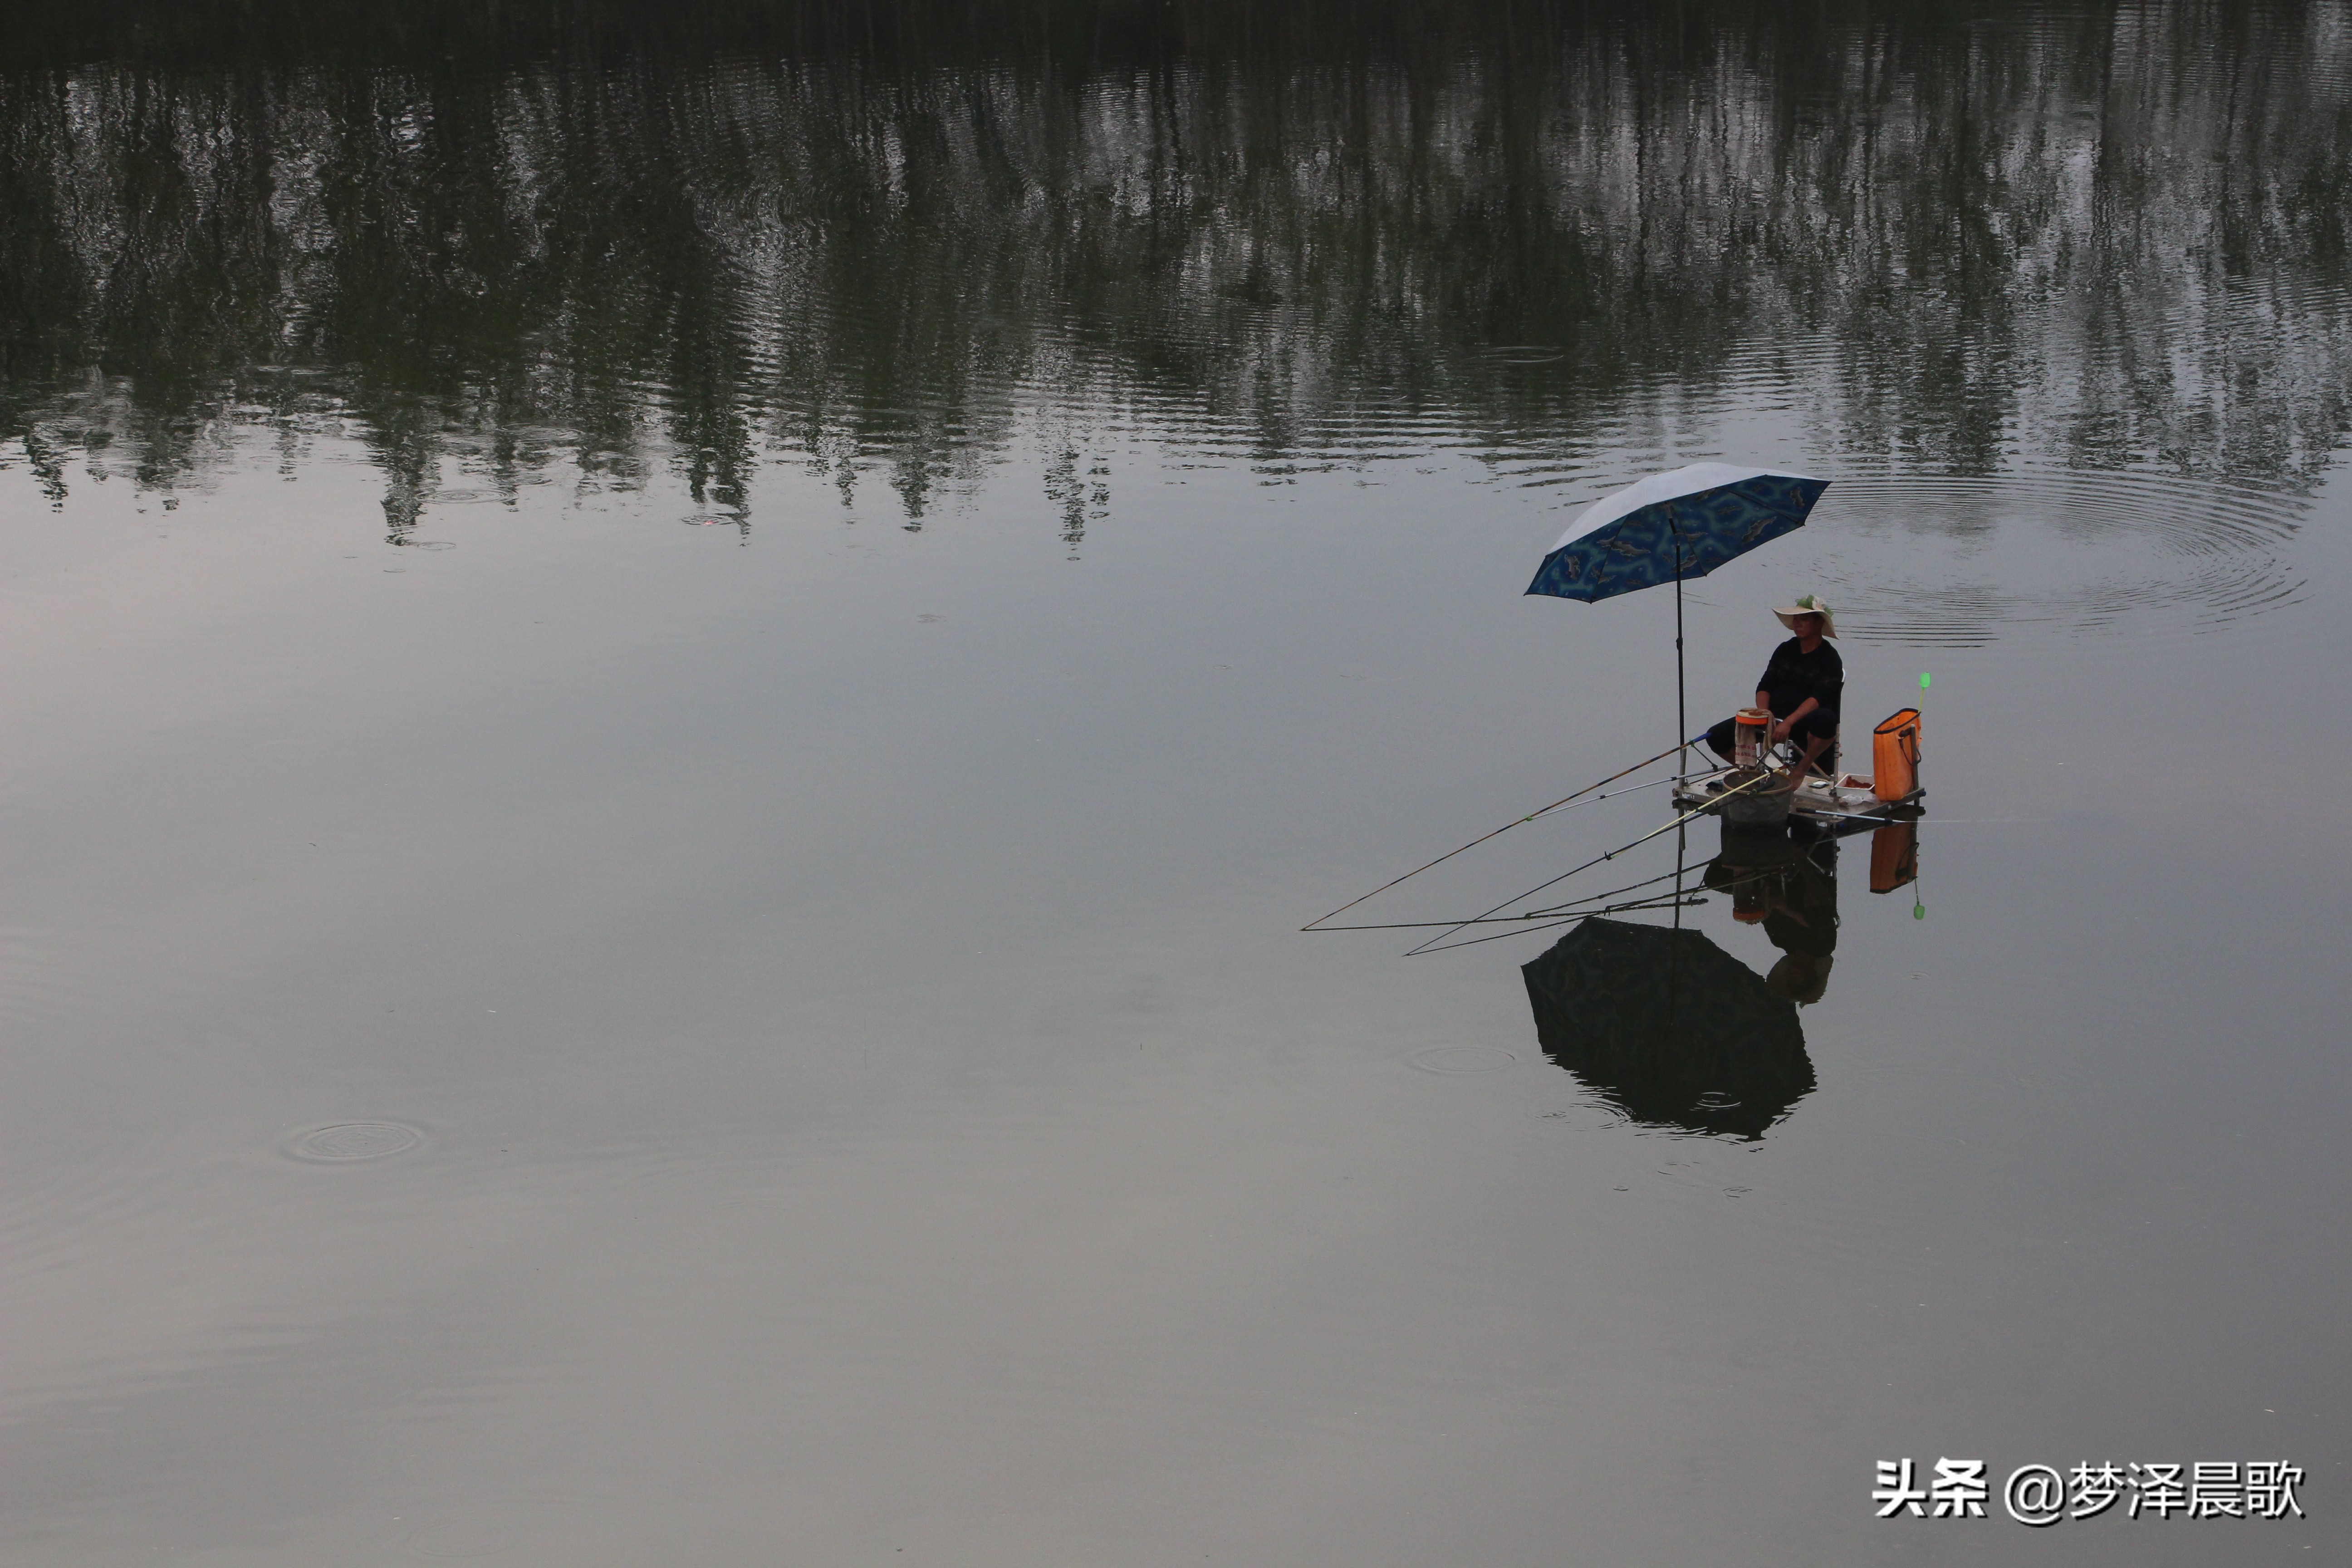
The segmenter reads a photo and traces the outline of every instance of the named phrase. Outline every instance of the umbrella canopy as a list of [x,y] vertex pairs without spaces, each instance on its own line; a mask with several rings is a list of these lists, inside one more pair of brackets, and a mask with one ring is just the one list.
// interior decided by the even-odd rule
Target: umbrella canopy
[[1793,1003],[1770,994],[1763,979],[1696,931],[1630,923],[1590,917],[1523,970],[1542,1049],[1559,1065],[1642,1123],[1686,1131],[1758,1139],[1816,1084]]
[[1581,513],[1545,559],[1526,592],[1590,602],[1683,579],[1705,576],[1720,564],[1804,523],[1829,482],[1801,475],[1721,463],[1700,463],[1647,478],[1597,502]]

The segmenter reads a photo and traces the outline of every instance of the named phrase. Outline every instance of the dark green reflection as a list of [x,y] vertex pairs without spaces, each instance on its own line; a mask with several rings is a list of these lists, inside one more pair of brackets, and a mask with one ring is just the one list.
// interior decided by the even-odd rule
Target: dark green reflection
[[[1721,852],[1705,869],[1700,879],[1706,888],[1729,894],[1734,921],[1759,926],[1781,955],[1765,978],[1772,994],[1806,1006],[1822,999],[1834,959],[1839,926],[1837,890],[1838,839],[1801,825],[1784,830],[1745,828],[1725,824]],[[1916,830],[1906,823],[1875,830],[1878,836],[1912,834]]]
[[1824,999],[1839,940],[1838,869],[1843,841],[1861,837],[1870,893],[1885,894],[1916,882],[1919,838],[1916,821],[1857,822],[1832,830],[1797,821],[1779,829],[1721,825],[1721,849],[1694,878],[1702,888],[1728,896],[1734,922],[1759,929],[1780,955],[1762,976],[1697,931],[1588,918],[1523,971],[1542,1049],[1558,1064],[1637,1123],[1686,1131],[1759,1139],[1816,1086],[1798,1010]]
[[356,430],[379,452],[394,537],[411,526],[448,458],[506,490],[556,466],[620,488],[673,463],[702,506],[740,513],[760,463],[806,464],[854,491],[879,479],[912,524],[1034,421],[1061,469],[1055,498],[1073,541],[1097,510],[1085,479],[1095,430],[1118,420],[1260,458],[1409,450],[1463,437],[1567,463],[1599,426],[1664,398],[1769,386],[1801,401],[1823,446],[1949,473],[1987,473],[2017,458],[2308,485],[2352,425],[2352,324],[2345,291],[2352,41],[2305,5],[1999,6],[1962,16],[1901,8],[1376,6],[1365,9],[1045,5],[1000,26],[948,6],[359,6],[141,7],[51,18],[23,39],[0,83],[0,434],[61,498],[91,448],[148,486],[173,486],[239,426],[276,426],[293,463],[313,430]]
[[1816,1085],[1795,1004],[1697,931],[1632,924],[1592,916],[1522,970],[1545,1054],[1636,1122],[1688,1131],[1759,1138]]

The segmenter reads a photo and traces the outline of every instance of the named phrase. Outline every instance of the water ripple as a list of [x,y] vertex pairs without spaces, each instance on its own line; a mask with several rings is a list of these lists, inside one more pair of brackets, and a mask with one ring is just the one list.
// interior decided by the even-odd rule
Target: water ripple
[[383,1159],[407,1152],[424,1143],[423,1134],[415,1128],[394,1122],[366,1121],[334,1124],[313,1131],[289,1141],[282,1149],[290,1158],[315,1163],[346,1163]]
[[2174,637],[2219,626],[2295,603],[2306,583],[2292,554],[2308,502],[2280,492],[2143,472],[2044,472],[1982,478],[1865,477],[1836,480],[1815,522],[1837,553],[1822,570],[1822,584],[1841,610],[1841,632],[1856,640],[1957,647],[1986,644],[2011,629],[2039,626],[2074,634],[2135,628]]

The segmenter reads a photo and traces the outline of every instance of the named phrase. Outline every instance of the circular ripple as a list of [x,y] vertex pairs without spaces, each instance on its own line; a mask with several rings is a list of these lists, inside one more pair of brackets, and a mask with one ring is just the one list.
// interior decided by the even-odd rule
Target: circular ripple
[[2011,630],[2035,626],[2073,634],[2138,627],[2175,637],[2256,616],[2302,597],[2304,575],[2295,560],[2308,500],[2292,490],[2129,472],[2042,471],[1981,478],[1858,476],[1834,482],[1822,519],[1839,550],[1820,572],[1854,639],[1945,647],[1981,646]]
[[299,1136],[288,1144],[286,1152],[296,1158],[313,1162],[343,1163],[385,1158],[408,1152],[421,1144],[424,1136],[413,1128],[391,1122],[353,1122],[328,1126]]
[[1514,1065],[1517,1058],[1515,1053],[1495,1047],[1465,1045],[1447,1045],[1425,1047],[1410,1054],[1407,1059],[1412,1066],[1425,1071],[1453,1075],[1486,1073],[1503,1069]]

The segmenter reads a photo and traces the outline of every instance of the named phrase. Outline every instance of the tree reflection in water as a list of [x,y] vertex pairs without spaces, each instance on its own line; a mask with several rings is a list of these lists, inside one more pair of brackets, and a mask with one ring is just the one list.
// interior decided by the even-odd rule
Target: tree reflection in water
[[145,28],[56,16],[26,31],[0,83],[0,430],[61,499],[81,461],[169,489],[248,426],[274,427],[291,464],[319,429],[358,433],[382,465],[394,534],[410,528],[448,460],[504,493],[559,465],[581,484],[627,488],[670,463],[702,505],[740,514],[760,463],[805,464],[854,493],[879,477],[910,527],[1026,439],[1067,467],[1055,498],[1073,544],[1102,506],[1085,483],[1091,448],[1120,420],[1267,462],[1412,451],[1465,437],[1512,458],[1529,483],[1574,470],[1594,431],[1742,381],[1788,388],[1824,447],[1956,474],[1990,472],[2022,449],[2069,466],[2146,468],[2307,487],[2352,425],[2352,322],[2346,294],[2348,43],[2299,5],[2108,6],[1957,21],[1836,5],[1775,21],[1745,7],[1376,6],[1245,24],[1242,7],[1047,4],[1006,31],[979,32],[958,7],[572,5],[557,34],[489,8],[419,2],[349,17],[287,7],[137,7]]

